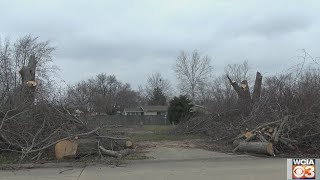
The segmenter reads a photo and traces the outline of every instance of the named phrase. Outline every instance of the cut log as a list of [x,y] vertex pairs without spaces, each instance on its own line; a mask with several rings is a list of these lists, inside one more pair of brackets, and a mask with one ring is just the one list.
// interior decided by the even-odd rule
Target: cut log
[[264,136],[259,132],[257,132],[257,136],[260,141],[264,142],[268,142]]
[[83,139],[77,139],[76,143],[78,144],[78,147],[76,155],[77,157],[81,157],[94,154],[98,154],[99,153],[98,140],[95,138],[85,138]]
[[233,148],[236,148],[240,143],[244,141],[245,140],[239,139],[237,139],[233,141]]
[[128,148],[132,148],[133,146],[133,142],[130,140],[126,140],[126,147]]
[[105,149],[103,146],[99,146],[99,148],[101,151],[101,153],[106,155],[115,157],[120,158],[124,157],[132,153],[134,151],[131,149],[127,149],[120,151],[114,151]]
[[99,148],[103,154],[109,155],[110,156],[117,157],[117,158],[121,157],[121,154],[119,152],[105,149],[103,146],[99,146]]
[[[125,149],[129,148],[133,148],[133,143],[132,141],[125,138],[116,138],[112,139],[108,138],[87,137],[85,138],[77,138],[74,140],[65,140],[59,141],[55,146],[56,159],[70,158],[77,157],[81,157],[94,154],[99,154],[101,151],[100,145],[101,146],[107,150],[109,150],[113,152],[119,152]],[[110,153],[110,155],[115,156],[117,155],[112,155],[112,153]]]
[[75,157],[77,152],[78,146],[78,144],[76,142],[68,140],[63,140],[59,142],[55,145],[55,153],[56,159],[60,160],[67,157]]
[[105,148],[113,150],[120,150],[128,148],[133,148],[134,146],[133,141],[128,138],[118,138],[106,136],[98,136],[98,137],[102,143]]
[[273,133],[274,129],[275,128],[270,128],[267,130],[269,133]]
[[[257,137],[263,142],[269,142],[261,133],[257,133]],[[273,149],[275,154],[279,154],[280,153],[278,149],[275,149],[277,148],[273,146]],[[267,132],[263,133],[266,134],[266,133]],[[271,136],[269,133],[268,136],[270,135]]]
[[274,155],[273,144],[268,142],[241,142],[239,145],[239,151],[253,153],[261,154]]
[[245,133],[244,136],[246,139],[251,138],[251,136],[255,135],[251,132],[249,131]]
[[[256,137],[256,134],[253,134],[252,136],[244,140],[246,141],[243,142],[248,142]],[[240,144],[231,152],[235,153],[239,148]]]

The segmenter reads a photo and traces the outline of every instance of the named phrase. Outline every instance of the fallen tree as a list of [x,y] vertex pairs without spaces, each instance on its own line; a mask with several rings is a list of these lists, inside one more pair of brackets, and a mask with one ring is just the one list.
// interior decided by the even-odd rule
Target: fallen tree
[[102,136],[100,130],[107,127],[98,127],[90,128],[80,119],[73,115],[61,104],[57,102],[48,100],[47,96],[37,91],[38,83],[37,84],[36,71],[37,61],[35,56],[31,56],[27,66],[22,67],[20,71],[21,81],[21,85],[12,91],[0,113],[0,152],[15,152],[21,154],[21,161],[27,157],[31,159],[39,159],[44,152],[55,154],[51,152],[55,149],[56,157],[59,159],[72,156],[84,156],[92,154],[104,154],[118,157],[122,157],[133,150],[124,151],[133,147],[133,142],[127,138],[122,137]]
[[115,157],[120,158],[125,156],[133,152],[133,144],[131,140],[127,139],[121,139],[119,138],[110,140],[103,138],[96,137],[86,138],[80,138],[76,137],[78,138],[72,139],[59,141],[55,146],[55,155],[58,160],[65,158],[70,158],[81,157],[89,155],[106,155]]
[[238,147],[239,151],[254,153],[261,154],[274,155],[274,153],[273,144],[268,142],[241,142]]

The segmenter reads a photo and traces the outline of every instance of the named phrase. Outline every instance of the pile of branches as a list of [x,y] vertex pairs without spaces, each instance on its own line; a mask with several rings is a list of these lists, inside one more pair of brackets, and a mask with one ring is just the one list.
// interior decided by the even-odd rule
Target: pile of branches
[[197,134],[209,136],[215,141],[226,140],[233,138],[237,135],[237,131],[241,131],[242,127],[242,118],[237,110],[233,110],[235,111],[230,111],[218,114],[219,113],[213,113],[209,115],[207,114],[198,113],[194,115],[186,121],[182,121],[174,130],[174,132],[178,133],[193,134]]
[[283,120],[280,120],[272,122],[259,126],[254,129],[250,131],[248,129],[244,132],[239,135],[234,139],[233,144],[234,147],[233,152],[240,151],[248,152],[265,154],[274,156],[280,152],[276,146],[280,147],[284,146],[292,150],[296,149],[295,145],[297,141],[288,138],[284,136],[283,132],[285,124],[288,122],[289,118],[288,116],[285,116]]
[[[23,159],[26,157],[29,159],[40,159],[43,154],[49,154],[54,155],[58,153],[63,154],[59,159],[69,156],[77,157],[86,156],[92,154],[100,155],[104,154],[118,157],[123,156],[121,150],[132,147],[132,144],[124,144],[127,142],[132,142],[127,138],[114,137],[104,136],[100,136],[100,132],[104,127],[89,128],[82,120],[71,114],[61,106],[54,105],[47,102],[38,102],[37,105],[26,107],[22,110],[10,110],[1,114],[0,137],[0,152],[15,152],[21,154],[20,158]],[[78,147],[76,151],[72,154],[65,152],[56,152],[55,146],[62,141],[67,142],[64,149],[69,147],[72,144],[76,143]]]
[[5,152],[14,152],[20,154],[20,161],[26,158],[31,159],[40,159],[43,154],[55,155],[58,160],[67,157],[80,157],[95,154],[100,156],[105,155],[117,157],[122,157],[132,152],[133,143],[130,139],[122,137],[105,136],[101,136],[100,133],[103,127],[89,127],[84,121],[73,115],[60,103],[49,99],[46,94],[38,90],[38,84],[35,76],[37,61],[35,56],[31,56],[28,65],[23,67],[20,71],[21,79],[22,84],[10,92],[9,96],[5,97],[5,102],[1,102],[0,109],[0,153]]
[[[185,133],[206,134],[216,141],[223,141],[230,143],[230,149],[232,149],[232,145],[235,139],[240,133],[242,138],[233,144],[238,145],[239,141],[246,141],[249,132],[254,135],[247,142],[255,141],[261,144],[260,142],[271,143],[274,154],[280,153],[281,155],[292,156],[299,156],[320,157],[320,77],[319,70],[304,70],[297,73],[289,73],[265,78],[264,84],[258,92],[262,94],[251,96],[247,81],[244,81],[239,85],[229,77],[230,83],[234,88],[238,95],[238,103],[231,107],[224,109],[224,112],[218,112],[212,109],[212,115],[202,115],[193,117],[179,125],[175,131]],[[261,79],[255,78],[260,80],[257,85],[260,85]],[[242,136],[247,133],[246,138]],[[255,85],[254,89],[260,86]]]

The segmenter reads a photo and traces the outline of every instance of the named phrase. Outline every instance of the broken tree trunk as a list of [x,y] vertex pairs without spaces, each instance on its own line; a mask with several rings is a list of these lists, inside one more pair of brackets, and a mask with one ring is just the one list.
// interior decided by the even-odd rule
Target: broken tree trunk
[[[126,154],[123,150],[134,147],[133,146],[133,144],[131,140],[124,138],[115,138],[111,140],[110,138],[103,138],[103,139],[95,137],[92,137],[88,138],[84,138],[72,140],[65,140],[58,142],[55,146],[55,150],[56,158],[59,159],[67,158],[80,157],[88,155],[96,154],[100,154],[100,153],[117,157],[120,157],[119,154],[122,156]],[[100,152],[103,150],[99,147],[103,147],[106,151]]]
[[35,97],[35,90],[37,86],[37,84],[35,80],[35,75],[37,63],[36,57],[32,54],[29,59],[28,64],[27,66],[23,66],[19,72],[21,79],[22,84],[12,91],[8,98],[6,102],[6,106],[5,107],[9,109],[17,109],[32,105],[34,103]]
[[250,101],[251,99],[249,88],[247,80],[243,80],[240,84],[240,87],[236,81],[232,81],[230,77],[229,76],[228,74],[227,77],[230,83],[238,95],[240,101]]
[[[253,134],[253,135],[247,138],[243,141],[242,142],[249,142],[250,141],[256,137],[256,134]],[[234,148],[233,153],[234,153],[238,150],[241,143],[241,142],[240,142],[238,146]],[[235,143],[236,143],[236,142],[235,141]]]
[[37,62],[35,56],[33,55],[31,55],[29,59],[28,65],[21,68],[21,70],[19,72],[21,76],[22,81],[22,85],[23,83],[24,85],[29,81],[35,81],[35,74]]
[[268,142],[241,142],[238,147],[239,151],[253,153],[261,154],[274,155],[273,144]]
[[261,92],[262,80],[262,76],[260,72],[257,72],[256,74],[256,78],[254,86],[254,90],[252,95],[252,99],[253,103],[258,102],[260,99]]
[[238,96],[238,105],[242,112],[246,114],[250,112],[252,107],[253,103],[258,102],[260,98],[262,81],[262,77],[261,73],[257,72],[256,77],[256,79],[254,87],[254,91],[251,98],[249,87],[247,80],[243,80],[240,84],[240,85],[235,81],[233,81],[227,74],[227,77],[234,90],[235,90]]

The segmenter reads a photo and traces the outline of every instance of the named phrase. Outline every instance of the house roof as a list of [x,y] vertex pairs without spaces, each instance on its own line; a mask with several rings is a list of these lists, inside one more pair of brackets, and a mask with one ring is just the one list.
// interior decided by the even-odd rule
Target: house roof
[[141,108],[142,108],[144,112],[166,112],[168,110],[168,106],[141,106]]
[[141,107],[137,107],[135,108],[126,108],[125,107],[124,112],[143,112],[142,108]]

